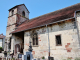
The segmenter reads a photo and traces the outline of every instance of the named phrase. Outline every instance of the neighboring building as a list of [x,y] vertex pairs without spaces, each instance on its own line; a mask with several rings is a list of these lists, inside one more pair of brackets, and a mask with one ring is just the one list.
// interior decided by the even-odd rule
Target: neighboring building
[[[46,59],[48,59],[48,54],[49,46],[48,44],[50,40],[50,56],[55,58],[53,59],[55,59],[59,60],[63,58],[68,58],[75,59],[76,57],[80,57],[80,26],[79,28],[80,24],[80,3],[76,4],[56,11],[40,16],[32,19],[29,19],[29,12],[28,10],[24,4],[18,5],[10,9],[9,10],[9,14],[7,26],[6,35],[7,42],[9,46],[8,47],[7,45],[7,52],[10,49],[10,54],[13,54],[13,52],[15,57],[17,54],[17,52],[19,52],[23,54],[24,52],[28,51],[29,45],[29,41],[33,42],[32,43],[33,52],[31,53],[33,53],[33,57],[36,58],[40,58],[44,56],[45,56]],[[49,40],[48,42],[48,38],[49,36]],[[9,47],[9,49],[8,48]]]
[[2,47],[4,49],[5,37],[3,34],[0,34],[0,47]]

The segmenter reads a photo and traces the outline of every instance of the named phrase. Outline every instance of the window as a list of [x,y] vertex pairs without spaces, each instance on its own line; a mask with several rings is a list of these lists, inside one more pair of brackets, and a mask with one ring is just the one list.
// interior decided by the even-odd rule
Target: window
[[57,46],[62,45],[61,42],[61,35],[56,35],[56,44]]
[[25,16],[25,12],[23,10],[22,15],[23,16]]
[[14,10],[12,10],[12,17],[14,13]]
[[33,44],[32,42],[33,46],[38,46],[38,38],[37,33],[34,33],[33,36],[32,40]]
[[10,36],[10,41],[8,47],[9,45],[9,49],[11,49],[11,40],[12,38]]

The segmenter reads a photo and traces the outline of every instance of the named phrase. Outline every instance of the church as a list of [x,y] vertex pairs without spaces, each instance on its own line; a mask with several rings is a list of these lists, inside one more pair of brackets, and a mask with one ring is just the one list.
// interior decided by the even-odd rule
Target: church
[[17,5],[13,7],[10,10],[9,8],[9,13],[7,25],[6,32],[6,38],[7,46],[6,51],[10,51],[10,55],[13,54],[15,58],[17,54],[17,53],[22,54],[24,54],[24,52],[28,51],[30,43],[29,45],[30,40],[31,41],[32,49],[33,49],[32,53],[34,58],[39,59],[37,58],[42,58],[44,55],[45,59],[48,59],[48,55],[49,56],[54,58],[54,60],[58,60],[66,58],[75,59],[76,57],[80,57],[80,26],[79,28],[80,24],[80,3],[76,4],[56,11],[51,12],[47,14],[42,15],[38,17],[31,19],[29,19],[29,13],[30,13],[28,9],[26,8],[25,4],[23,4]]

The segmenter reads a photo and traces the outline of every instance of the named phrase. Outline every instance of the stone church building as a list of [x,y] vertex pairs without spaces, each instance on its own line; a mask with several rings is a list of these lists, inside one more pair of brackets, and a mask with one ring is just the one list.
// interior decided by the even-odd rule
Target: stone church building
[[29,11],[24,4],[18,5],[15,6],[10,9],[9,10],[9,15],[7,24],[6,35],[7,47],[6,51],[11,51],[10,54],[13,54],[15,58],[18,52],[20,52],[20,54],[24,54],[24,52],[28,51],[29,45],[29,41],[31,41],[31,44],[33,49],[32,54],[33,52],[33,57],[36,58],[42,58],[43,56],[47,59],[48,59],[49,51],[50,48],[50,56],[53,57],[58,60],[65,58],[69,58],[73,59],[77,57],[80,57],[80,26],[79,28],[80,24],[80,3],[77,4],[73,5],[56,11],[48,13],[49,14],[45,14],[41,16],[31,19],[29,19]]

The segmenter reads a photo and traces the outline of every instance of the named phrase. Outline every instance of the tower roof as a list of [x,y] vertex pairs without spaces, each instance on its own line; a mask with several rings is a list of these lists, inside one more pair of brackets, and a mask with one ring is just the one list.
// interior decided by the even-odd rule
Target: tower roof
[[9,9],[8,11],[12,11],[11,10],[18,7],[19,6],[24,5],[28,12],[29,12],[29,11],[25,5],[26,4],[19,4],[21,5],[17,5]]

